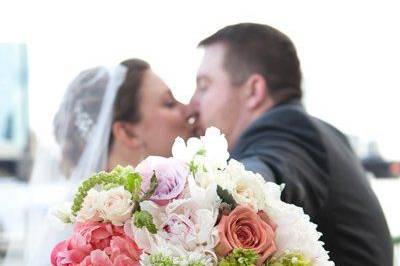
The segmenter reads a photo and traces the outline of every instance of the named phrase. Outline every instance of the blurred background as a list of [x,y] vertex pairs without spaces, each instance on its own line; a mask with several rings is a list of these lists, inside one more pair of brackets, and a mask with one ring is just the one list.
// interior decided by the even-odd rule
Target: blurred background
[[168,84],[178,100],[187,104],[195,88],[195,76],[202,52],[195,48],[200,40],[226,25],[242,22],[254,22],[268,24],[286,33],[296,45],[302,66],[303,75],[304,103],[310,113],[331,123],[347,134],[364,165],[372,185],[383,207],[397,250],[400,233],[400,209],[397,204],[400,200],[400,126],[399,119],[400,93],[399,78],[400,60],[399,9],[395,1],[249,1],[163,1],[5,1],[0,1],[0,264],[11,242],[18,244],[14,251],[12,265],[29,265],[21,259],[28,225],[27,216],[33,204],[45,211],[52,203],[52,195],[57,194],[58,188],[49,186],[42,188],[43,199],[32,198],[27,184],[37,143],[52,146],[52,120],[68,84],[81,70],[102,64],[111,65],[132,57],[142,58],[151,63],[153,68]]

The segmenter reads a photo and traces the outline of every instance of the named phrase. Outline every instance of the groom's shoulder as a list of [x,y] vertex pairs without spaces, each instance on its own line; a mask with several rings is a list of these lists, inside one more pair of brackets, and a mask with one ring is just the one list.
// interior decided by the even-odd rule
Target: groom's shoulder
[[255,131],[260,130],[273,133],[273,132],[277,132],[286,133],[292,135],[298,135],[309,134],[318,130],[318,128],[315,124],[321,123],[308,114],[302,104],[298,101],[281,104],[267,111],[250,127],[250,131]]
[[334,136],[346,141],[347,143],[347,139],[341,131],[331,124],[321,119],[311,115],[306,111],[302,104],[298,101],[294,101],[289,103],[280,105],[270,111],[266,112],[259,122],[262,124],[286,131],[287,130],[291,132],[296,135],[311,134],[317,134],[321,137],[328,137]]
[[251,150],[254,152],[257,151],[264,153],[268,150],[277,149],[281,152],[290,151],[303,152],[304,150],[308,154],[316,152],[325,153],[327,149],[333,146],[349,146],[347,139],[343,133],[333,126],[322,120],[308,114],[300,102],[295,101],[279,105],[266,112],[248,128],[242,136],[234,152],[242,151],[240,153]]

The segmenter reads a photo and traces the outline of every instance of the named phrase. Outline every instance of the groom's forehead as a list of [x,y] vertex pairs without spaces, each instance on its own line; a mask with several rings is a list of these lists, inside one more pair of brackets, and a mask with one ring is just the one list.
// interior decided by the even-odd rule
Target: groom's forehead
[[203,57],[199,68],[197,74],[197,78],[203,78],[211,76],[213,73],[217,73],[221,71],[223,67],[225,52],[226,49],[224,45],[217,43],[219,44],[215,44],[208,46],[205,47]]
[[213,63],[217,65],[222,64],[225,54],[226,50],[226,46],[224,44],[220,43],[216,43],[205,47],[204,49],[203,62],[206,61],[210,63]]

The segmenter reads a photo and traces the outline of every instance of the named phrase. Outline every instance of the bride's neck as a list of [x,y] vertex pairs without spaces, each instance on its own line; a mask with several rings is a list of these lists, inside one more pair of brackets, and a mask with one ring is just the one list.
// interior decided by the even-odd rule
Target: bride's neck
[[107,166],[107,171],[109,171],[115,167],[115,166],[120,165],[125,166],[130,165],[134,167],[139,163],[141,158],[140,151],[138,150],[133,150],[117,143],[113,143],[110,148]]

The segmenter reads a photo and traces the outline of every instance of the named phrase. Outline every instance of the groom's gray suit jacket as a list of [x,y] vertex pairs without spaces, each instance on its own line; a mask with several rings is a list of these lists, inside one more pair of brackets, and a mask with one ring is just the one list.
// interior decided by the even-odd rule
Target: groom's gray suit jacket
[[318,224],[318,230],[323,233],[322,240],[330,254],[331,259],[339,266],[393,266],[393,249],[389,232],[382,210],[375,195],[370,186],[360,163],[351,148],[345,136],[332,126],[318,119],[308,115],[299,101],[294,100],[277,106],[267,111],[245,131],[231,152],[232,158],[242,161],[248,169],[260,173],[267,179],[287,184],[281,198],[286,202],[292,203],[302,207],[314,223]]

